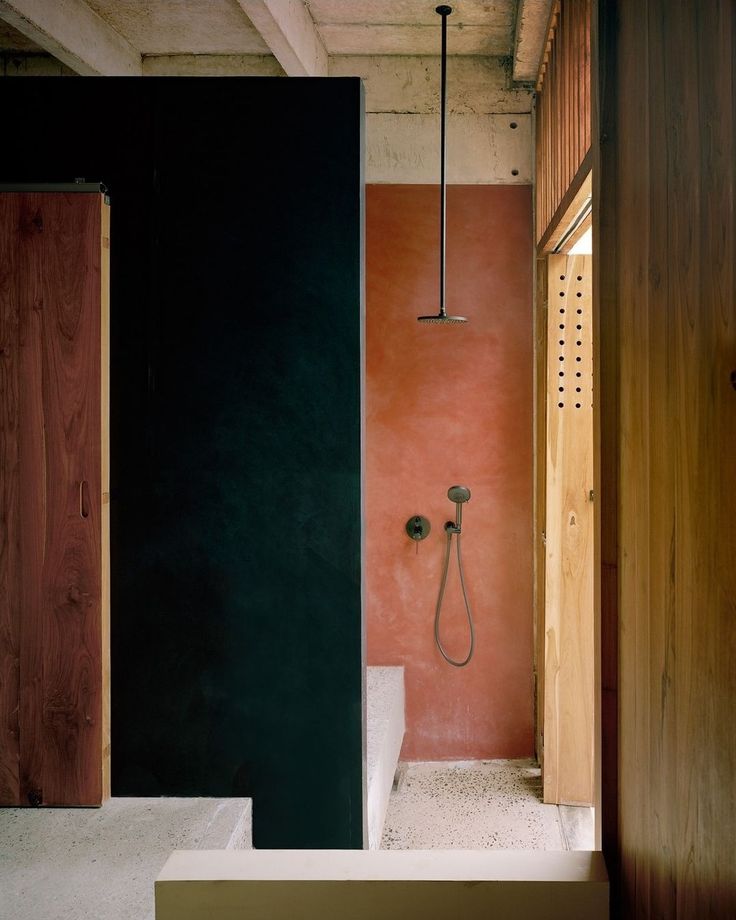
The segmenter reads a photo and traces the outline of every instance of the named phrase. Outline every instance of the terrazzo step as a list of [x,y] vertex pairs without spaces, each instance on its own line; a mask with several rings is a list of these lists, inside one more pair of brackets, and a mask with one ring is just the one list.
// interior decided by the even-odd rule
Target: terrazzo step
[[98,809],[78,808],[0,808],[0,920],[154,920],[154,880],[173,850],[242,850],[251,848],[251,799],[173,798],[111,798]]
[[379,849],[387,808],[405,731],[405,711],[404,668],[395,666],[373,666],[367,668],[367,812],[369,849]]

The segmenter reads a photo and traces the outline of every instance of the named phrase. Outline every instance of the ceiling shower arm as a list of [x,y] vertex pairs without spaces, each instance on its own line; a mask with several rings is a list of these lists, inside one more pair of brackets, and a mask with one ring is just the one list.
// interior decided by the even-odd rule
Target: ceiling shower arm
[[447,73],[447,16],[453,11],[449,5],[441,5],[436,8],[436,12],[442,17],[441,38],[441,80],[440,95],[441,117],[440,156],[440,316],[446,316],[446,281],[445,277],[446,259],[446,95]]

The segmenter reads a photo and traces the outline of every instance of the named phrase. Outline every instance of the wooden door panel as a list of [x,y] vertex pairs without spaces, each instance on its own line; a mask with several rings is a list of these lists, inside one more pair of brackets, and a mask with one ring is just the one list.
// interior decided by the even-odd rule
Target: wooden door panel
[[17,253],[14,278],[19,318],[19,378],[20,382],[18,492],[21,512],[17,523],[20,561],[18,584],[19,632],[19,804],[92,805],[102,802],[102,726],[103,722],[101,432],[101,196],[81,193],[12,193],[1,197],[20,199],[13,231]]
[[555,803],[592,805],[594,793],[594,518],[592,496],[594,474],[592,384],[592,259],[588,256],[549,255],[548,263],[548,340],[545,610],[544,753],[544,801]]
[[[20,652],[19,581],[19,481],[18,474],[19,436],[19,384],[18,311],[15,293],[18,253],[12,233],[0,232],[0,805],[11,805],[20,801],[19,755],[19,674]],[[13,227],[18,225],[19,196],[0,195],[0,228]]]

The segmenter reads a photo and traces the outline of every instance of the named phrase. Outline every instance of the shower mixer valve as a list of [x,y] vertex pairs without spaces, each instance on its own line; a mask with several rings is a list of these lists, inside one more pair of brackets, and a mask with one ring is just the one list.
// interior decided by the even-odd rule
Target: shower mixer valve
[[412,517],[406,522],[405,529],[410,538],[415,541],[420,541],[426,539],[431,530],[431,525],[429,521],[425,516],[417,515]]

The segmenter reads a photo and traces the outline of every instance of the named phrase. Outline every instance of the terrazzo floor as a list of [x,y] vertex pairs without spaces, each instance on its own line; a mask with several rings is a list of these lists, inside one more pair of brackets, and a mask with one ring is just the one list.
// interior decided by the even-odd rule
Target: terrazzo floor
[[556,806],[542,803],[542,783],[540,769],[532,760],[493,760],[455,763],[408,763],[400,768],[401,781],[390,796],[381,845],[381,849],[527,849],[546,850],[593,849],[593,829],[592,808],[561,810]]

